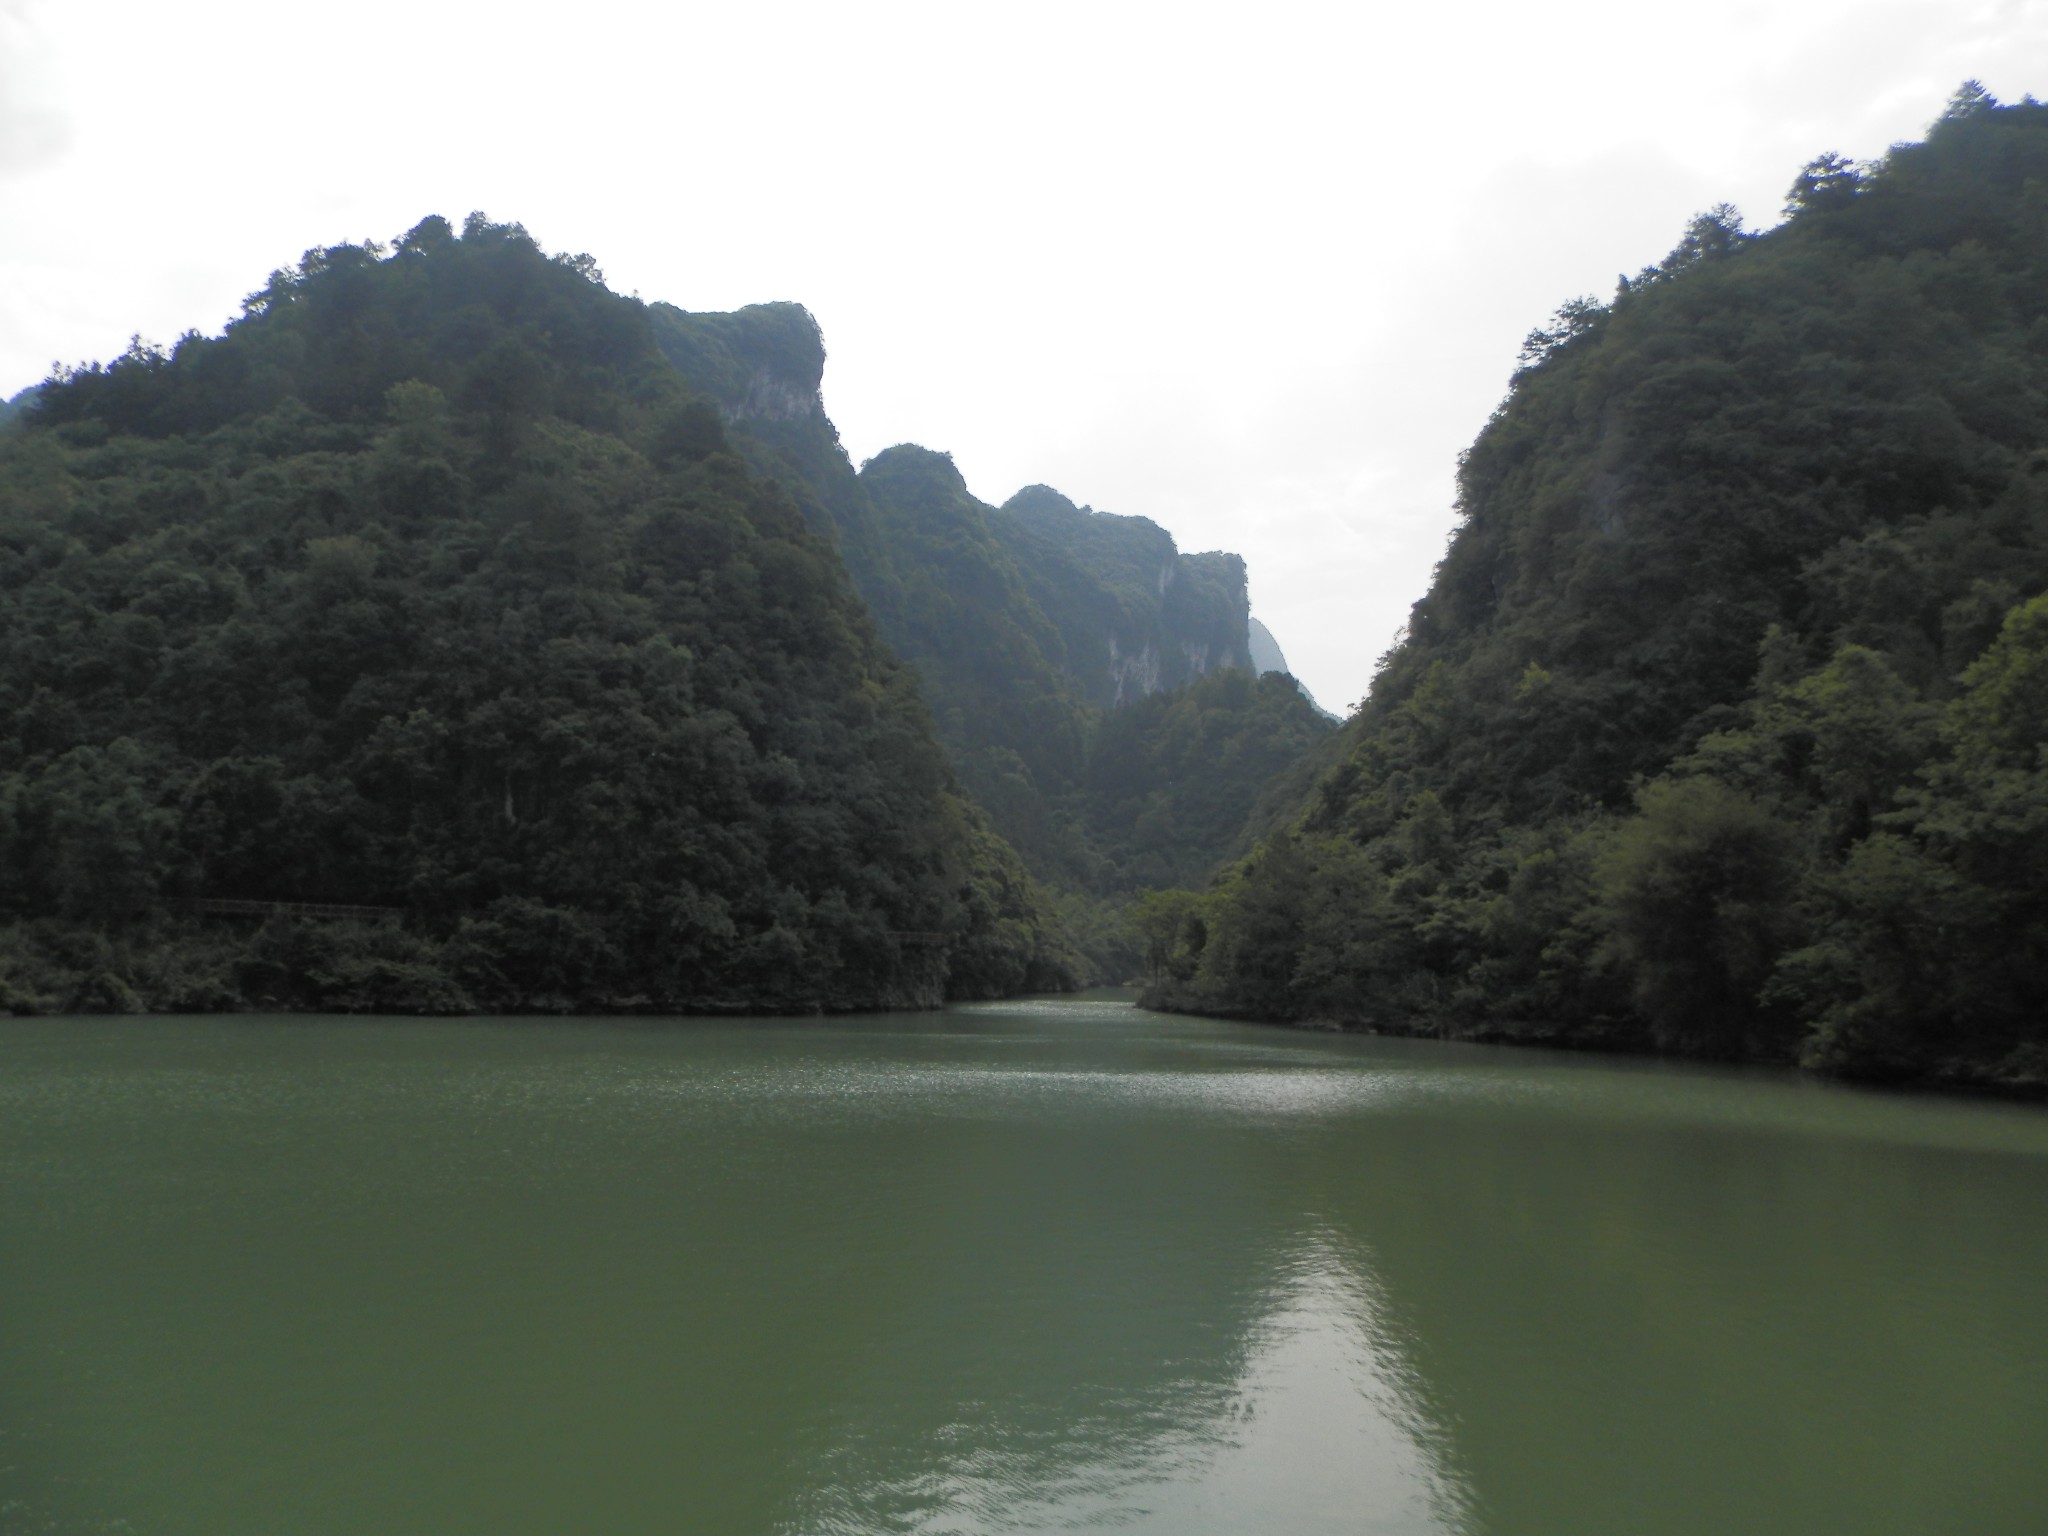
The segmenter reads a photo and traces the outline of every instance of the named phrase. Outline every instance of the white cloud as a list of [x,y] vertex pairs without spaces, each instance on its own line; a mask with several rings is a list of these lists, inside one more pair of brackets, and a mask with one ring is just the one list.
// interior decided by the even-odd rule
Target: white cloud
[[55,66],[36,14],[42,7],[30,0],[0,0],[0,181],[51,165],[61,158],[69,142],[69,121],[59,105]]

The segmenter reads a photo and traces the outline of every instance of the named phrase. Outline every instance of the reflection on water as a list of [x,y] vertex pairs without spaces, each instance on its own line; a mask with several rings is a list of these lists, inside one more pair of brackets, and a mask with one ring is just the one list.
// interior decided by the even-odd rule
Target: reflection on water
[[2038,1534],[2047,1496],[2048,1116],[2027,1109],[1849,1093],[1776,1075],[1261,1030],[1076,999],[831,1021],[0,1021],[0,1532],[119,1530],[157,1536],[551,1533],[969,1533],[1030,1530],[1583,1536]]
[[1012,1399],[958,1401],[951,1416],[907,1434],[896,1423],[876,1433],[889,1404],[869,1401],[841,1417],[844,1435],[797,1468],[789,1481],[801,1492],[776,1528],[786,1533],[968,1533],[1103,1528],[1203,1535],[1283,1528],[1288,1532],[1418,1536],[1467,1530],[1465,1496],[1445,1456],[1446,1438],[1405,1390],[1410,1375],[1376,1315],[1369,1281],[1312,1234],[1266,1280],[1238,1335],[1222,1340],[1221,1360],[1177,1362],[1196,1370],[1105,1393],[1099,1411],[1080,1418]]
[[1319,1235],[1307,1238],[1269,1297],[1273,1309],[1257,1320],[1248,1337],[1245,1363],[1226,1415],[1202,1428],[1211,1455],[1187,1468],[1187,1475],[1162,1477],[1149,1500],[1145,1526],[1161,1531],[1254,1532],[1277,1510],[1287,1510],[1290,1530],[1402,1536],[1466,1530],[1467,1502],[1443,1434],[1411,1392],[1412,1374],[1373,1300],[1373,1285]]

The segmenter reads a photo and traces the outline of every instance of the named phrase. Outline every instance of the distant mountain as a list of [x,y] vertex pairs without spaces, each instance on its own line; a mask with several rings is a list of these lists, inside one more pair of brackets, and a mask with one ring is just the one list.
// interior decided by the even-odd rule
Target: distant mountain
[[[720,407],[727,428],[756,470],[785,484],[814,525],[834,538],[885,642],[915,666],[960,779],[1038,874],[1064,887],[1104,894],[1198,878],[1238,848],[1268,782],[1328,732],[1327,720],[1297,687],[1209,689],[1200,696],[1212,753],[1204,762],[1132,735],[1132,721],[1178,718],[1157,709],[1108,727],[1123,707],[1187,689],[1223,671],[1252,671],[1245,566],[1236,554],[1182,554],[1169,533],[1148,519],[1097,512],[1039,484],[995,508],[974,498],[948,455],[909,445],[888,449],[855,472],[821,404],[824,347],[813,319],[797,305],[775,304],[704,316],[655,305],[655,337],[679,370]],[[1151,807],[1145,834],[1132,821],[1138,800]]]
[[24,421],[30,408],[39,397],[41,389],[39,385],[22,390],[12,397],[0,402],[0,429]]
[[1291,675],[1291,670],[1277,641],[1268,628],[1255,617],[1249,619],[1249,648],[1253,669],[1258,673],[1276,672]]
[[[1252,668],[1257,674],[1276,673],[1293,676],[1277,640],[1266,626],[1254,615],[1249,620],[1249,650]],[[1297,679],[1297,685],[1305,698],[1330,720],[1340,724],[1342,718],[1323,708]]]
[[1154,945],[1156,1001],[1247,1016],[1784,1060],[1870,1077],[2048,1089],[2048,1082],[2048,281],[2048,106],[2001,107],[1972,84],[1927,135],[1867,166],[1819,156],[1794,181],[1785,224],[1756,236],[1725,206],[1699,216],[1666,260],[1624,282],[1611,303],[1575,299],[1530,337],[1510,396],[1460,462],[1460,528],[1329,773],[1279,831]]

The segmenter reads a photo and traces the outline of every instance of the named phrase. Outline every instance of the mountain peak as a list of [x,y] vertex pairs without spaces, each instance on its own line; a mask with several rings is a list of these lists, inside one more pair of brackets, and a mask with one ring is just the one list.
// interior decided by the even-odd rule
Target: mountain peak
[[821,385],[826,354],[819,324],[805,307],[792,301],[749,305],[732,312],[690,313],[667,304],[651,305],[656,343],[678,371],[711,396],[729,421],[803,421],[824,418]]

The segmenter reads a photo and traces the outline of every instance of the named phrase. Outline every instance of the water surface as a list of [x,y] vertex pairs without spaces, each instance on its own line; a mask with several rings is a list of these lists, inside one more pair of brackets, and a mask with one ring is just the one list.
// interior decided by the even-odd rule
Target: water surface
[[823,1021],[42,1020],[0,1022],[0,1532],[135,1532],[135,1536],[948,1533],[1054,1530],[1512,1536],[2026,1533],[2048,1530],[2048,1115],[2027,1108],[1865,1094],[1770,1074],[1292,1032],[1138,1013],[1107,998]]

